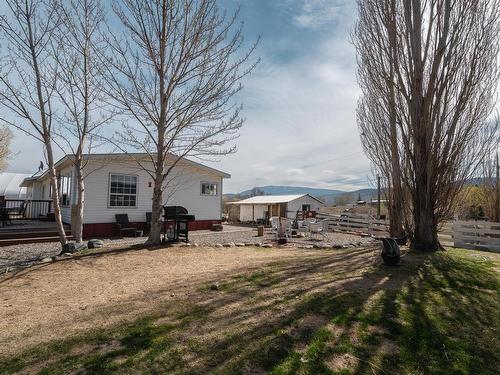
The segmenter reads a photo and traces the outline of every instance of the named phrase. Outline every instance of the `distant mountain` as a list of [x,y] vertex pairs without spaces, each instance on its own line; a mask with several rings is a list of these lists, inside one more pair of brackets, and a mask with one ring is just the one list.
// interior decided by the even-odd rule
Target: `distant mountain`
[[[376,189],[361,189],[353,191],[347,191],[328,189],[323,189],[306,187],[288,186],[277,186],[271,185],[269,186],[255,187],[266,195],[281,195],[304,194],[308,194],[323,201],[328,205],[335,204],[336,197],[346,194],[350,194],[352,203],[356,202],[360,194],[362,200],[370,200],[372,197],[376,199]],[[239,195],[242,198],[250,196],[252,189],[239,192]],[[234,193],[224,194],[227,198],[232,199],[238,195]]]
[[[257,187],[243,191],[239,193],[228,193],[223,195],[228,199],[232,200],[236,198],[241,199],[248,197],[251,195],[252,190],[257,190],[262,192],[266,195],[283,195],[304,194],[308,194],[325,202],[325,204],[330,205],[336,204],[336,198],[349,193],[349,203],[355,203],[361,195],[361,200],[369,201],[372,199],[377,199],[377,190],[369,188],[360,189],[353,191],[347,191],[328,189],[323,189],[306,187],[290,186],[281,186],[269,185],[267,186]],[[484,178],[474,178],[467,181],[465,185],[480,185]],[[386,199],[383,196],[382,199]]]
[[[322,189],[305,187],[287,186],[275,186],[271,185],[269,186],[256,187],[262,191],[263,191],[265,195],[284,195],[305,194],[309,194],[316,197],[333,194],[342,193],[342,192],[338,190]],[[242,196],[247,196],[251,194],[251,189],[243,191],[239,194]]]

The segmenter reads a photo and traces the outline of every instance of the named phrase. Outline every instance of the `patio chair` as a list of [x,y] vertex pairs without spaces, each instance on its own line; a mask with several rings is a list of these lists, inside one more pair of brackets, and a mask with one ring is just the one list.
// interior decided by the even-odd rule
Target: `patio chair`
[[310,238],[313,239],[313,236],[316,235],[322,239],[326,238],[325,237],[326,230],[325,229],[325,225],[326,221],[323,221],[319,222],[308,222],[308,227]]
[[0,207],[0,220],[2,224],[2,228],[3,227],[8,224],[11,223],[7,209],[8,208],[2,207]]
[[29,203],[30,202],[26,200],[24,201],[23,201],[19,207],[8,209],[8,216],[9,220],[16,219],[24,219],[25,217],[26,210]]
[[278,222],[277,226],[278,226],[276,233],[276,234],[278,238],[280,233],[284,233],[285,237],[288,239],[292,234],[293,221],[291,219],[285,218],[278,218]]
[[137,229],[136,227],[132,227],[129,221],[128,214],[115,214],[116,225],[116,229],[117,235],[122,238],[124,233],[131,233],[135,236]]
[[277,234],[279,225],[279,217],[270,217],[269,222],[271,226],[271,230],[273,233]]

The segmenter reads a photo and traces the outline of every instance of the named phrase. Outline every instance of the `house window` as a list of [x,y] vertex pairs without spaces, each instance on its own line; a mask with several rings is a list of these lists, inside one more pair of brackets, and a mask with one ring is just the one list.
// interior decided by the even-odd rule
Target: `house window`
[[308,204],[303,204],[302,207],[302,211],[307,212],[305,211],[309,211],[311,210],[311,206]]
[[217,183],[203,182],[201,184],[201,195],[208,196],[217,196],[218,194],[218,185]]
[[71,176],[69,175],[62,175],[60,176],[59,177],[59,186],[60,204],[63,206],[69,206],[71,202]]
[[110,178],[109,201],[109,207],[136,207],[137,195],[137,176],[131,175],[127,175],[111,174]]

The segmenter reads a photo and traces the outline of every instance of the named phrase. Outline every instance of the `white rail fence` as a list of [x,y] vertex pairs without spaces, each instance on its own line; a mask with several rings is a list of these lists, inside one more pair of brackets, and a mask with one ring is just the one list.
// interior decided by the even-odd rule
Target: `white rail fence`
[[349,232],[361,235],[388,236],[389,224],[388,220],[382,220],[358,218],[344,217],[337,215],[332,215],[321,214],[317,217],[329,221],[328,229],[331,231]]
[[[446,246],[452,246],[470,249],[487,250],[500,252],[500,223],[484,221],[452,221],[446,223],[441,227],[438,235],[441,243]],[[336,231],[353,233],[361,235],[372,235],[376,237],[389,236],[389,224],[388,220],[365,219],[342,217],[338,215],[328,215],[322,214],[318,217],[329,221],[329,231]]]
[[482,250],[489,250],[497,252],[500,252],[500,223],[484,221],[454,221],[452,224],[452,229],[454,246],[457,247]]

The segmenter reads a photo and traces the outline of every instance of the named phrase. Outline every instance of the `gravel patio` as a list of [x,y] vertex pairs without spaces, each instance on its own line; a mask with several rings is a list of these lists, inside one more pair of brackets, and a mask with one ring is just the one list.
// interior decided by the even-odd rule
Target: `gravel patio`
[[[205,230],[190,232],[190,243],[196,246],[206,246],[210,247],[231,246],[246,244],[253,244],[259,246],[265,244],[276,244],[274,235],[270,229],[266,229],[263,237],[258,237],[256,228],[224,225],[224,231],[218,232]],[[31,266],[38,263],[44,259],[57,256],[60,252],[60,244],[56,242],[49,242],[45,243],[35,243],[0,247],[0,275],[10,271]],[[340,247],[359,246],[374,242],[372,238],[336,232],[334,233],[326,233],[324,237],[304,238],[291,238],[286,246],[291,247]],[[144,243],[146,237],[126,237],[119,239],[103,239],[105,248],[117,248],[138,245]]]

